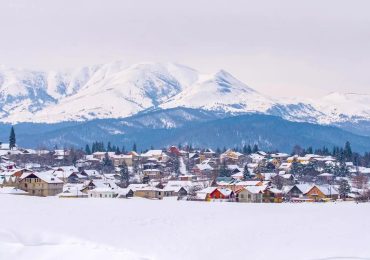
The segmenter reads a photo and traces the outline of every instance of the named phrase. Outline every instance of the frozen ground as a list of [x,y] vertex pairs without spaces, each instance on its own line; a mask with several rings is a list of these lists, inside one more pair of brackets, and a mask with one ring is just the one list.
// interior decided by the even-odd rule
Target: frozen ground
[[55,259],[155,259],[159,260],[206,259],[252,259],[297,260],[370,259],[370,204],[341,203],[323,204],[256,204],[212,203],[177,201],[172,200],[154,201],[139,199],[62,199],[4,195],[0,194],[0,259],[32,260]]

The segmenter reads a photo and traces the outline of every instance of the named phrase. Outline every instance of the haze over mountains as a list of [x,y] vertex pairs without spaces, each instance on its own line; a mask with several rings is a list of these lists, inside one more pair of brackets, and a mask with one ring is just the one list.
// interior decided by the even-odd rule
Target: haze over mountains
[[[233,146],[256,142],[268,149],[287,149],[296,143],[301,142],[305,145],[339,145],[347,139],[352,140],[359,150],[365,151],[368,147],[366,136],[370,136],[370,96],[352,93],[348,94],[333,93],[315,100],[302,98],[288,99],[272,97],[258,92],[223,70],[210,74],[203,74],[189,67],[172,63],[143,63],[127,66],[120,61],[108,64],[100,65],[59,72],[47,72],[16,69],[0,68],[0,120],[4,129],[10,124],[18,123],[19,139],[32,146],[45,145],[80,145],[97,140],[114,140],[128,144],[141,140],[143,148],[153,144],[160,146],[180,141],[186,142],[185,137],[193,143],[211,146]],[[224,137],[217,140],[206,140],[207,136],[200,137],[199,129],[210,129],[211,124],[213,133]],[[287,139],[289,134],[293,139],[284,144],[277,140],[277,136]],[[331,128],[321,128],[315,124],[338,127],[348,131]],[[233,130],[224,126],[225,121],[234,126]],[[274,122],[267,132],[265,128],[268,122]],[[243,133],[236,139],[235,129]],[[25,138],[33,131],[33,139]],[[291,121],[309,124],[296,125]],[[253,131],[248,127],[254,123]],[[293,129],[301,129],[293,134]],[[306,137],[302,138],[302,133],[306,133]],[[7,138],[4,133],[0,138]],[[173,138],[167,137],[170,132]],[[85,129],[81,133],[78,129]],[[195,131],[198,137],[194,138]],[[329,140],[330,135],[335,136]],[[278,120],[279,116],[283,121]]]

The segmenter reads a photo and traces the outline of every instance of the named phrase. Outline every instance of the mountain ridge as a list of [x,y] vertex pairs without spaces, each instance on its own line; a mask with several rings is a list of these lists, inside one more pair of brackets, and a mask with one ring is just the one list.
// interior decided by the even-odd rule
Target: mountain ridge
[[[270,150],[278,150],[288,152],[296,145],[306,147],[321,148],[326,145],[330,150],[334,146],[342,146],[346,140],[350,141],[354,151],[365,152],[370,150],[370,137],[360,136],[333,126],[324,126],[308,123],[288,121],[276,116],[252,113],[240,115],[227,115],[211,111],[185,108],[174,108],[172,109],[149,111],[122,119],[98,119],[82,122],[65,122],[52,124],[42,123],[21,123],[14,125],[18,145],[25,147],[42,148],[51,148],[56,145],[61,148],[67,148],[72,147],[79,148],[96,141],[110,142],[121,147],[123,144],[127,149],[136,143],[138,148],[142,150],[148,149],[152,146],[159,148],[180,144],[192,144],[192,146],[217,148],[228,147],[240,147],[245,144],[258,144],[261,149]],[[11,124],[0,123],[0,140],[7,140]]]
[[183,65],[172,63],[157,63],[149,62],[127,65],[122,62],[111,63],[85,67],[74,70],[45,72],[20,69],[14,69],[0,68],[0,121],[9,123],[22,122],[41,122],[50,123],[74,121],[86,121],[95,119],[114,118],[125,118],[149,110],[183,107],[213,111],[229,114],[258,113],[278,116],[290,121],[342,126],[355,124],[360,134],[363,128],[368,132],[368,127],[362,128],[363,122],[370,121],[370,95],[364,95],[351,93],[343,94],[335,92],[318,99],[311,99],[299,98],[294,100],[273,98],[260,93],[222,69],[213,74],[203,74],[194,69]]

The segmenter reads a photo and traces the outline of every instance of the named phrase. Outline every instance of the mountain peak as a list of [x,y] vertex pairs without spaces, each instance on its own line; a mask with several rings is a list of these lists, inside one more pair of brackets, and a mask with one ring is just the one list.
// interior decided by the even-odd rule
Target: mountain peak
[[225,70],[220,70],[212,74],[204,74],[186,66],[180,64],[168,62],[143,62],[130,65],[121,60],[111,63],[84,67],[74,70],[48,72],[6,68],[0,69],[0,120],[10,122],[55,122],[76,120],[80,121],[101,118],[122,118],[155,108],[171,108],[182,107],[237,114],[244,113],[258,113],[273,114],[294,121],[305,121],[317,123],[329,123],[363,119],[370,120],[370,95],[351,93],[344,94],[336,92],[315,100],[278,100],[262,95],[242,82]]

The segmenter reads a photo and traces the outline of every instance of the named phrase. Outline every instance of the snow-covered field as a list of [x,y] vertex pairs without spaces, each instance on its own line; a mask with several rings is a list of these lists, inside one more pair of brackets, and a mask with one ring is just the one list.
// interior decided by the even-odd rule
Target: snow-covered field
[[0,259],[95,259],[156,259],[160,260],[203,259],[268,259],[283,260],[292,259],[296,260],[341,259],[370,259],[370,204],[340,203],[314,204],[249,204],[190,202],[171,200],[155,201],[140,199],[66,199],[0,195]]

